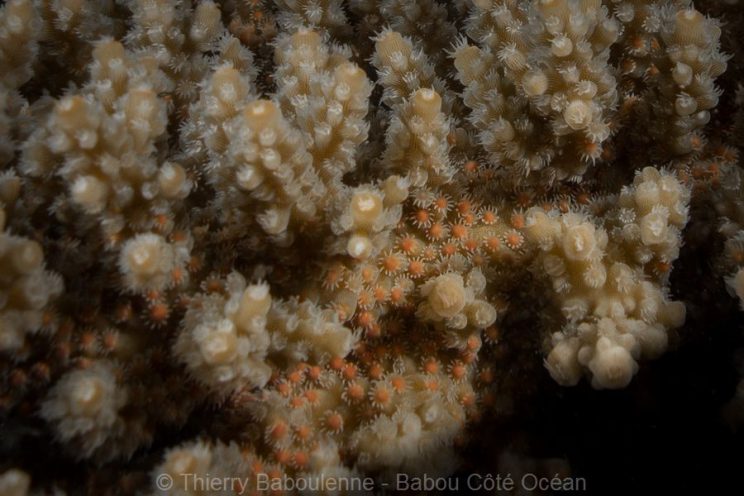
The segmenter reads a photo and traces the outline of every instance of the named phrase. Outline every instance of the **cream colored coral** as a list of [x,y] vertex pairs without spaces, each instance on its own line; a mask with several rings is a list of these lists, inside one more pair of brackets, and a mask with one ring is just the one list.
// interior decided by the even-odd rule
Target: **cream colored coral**
[[449,144],[447,140],[450,130],[450,124],[442,111],[442,98],[436,91],[428,88],[422,88],[413,92],[410,98],[402,105],[396,108],[394,116],[387,131],[386,138],[387,149],[383,160],[392,172],[406,176],[414,187],[431,186],[441,186],[451,181],[454,171],[449,159]]
[[[462,432],[463,422],[467,414],[467,402],[474,397],[474,391],[469,381],[453,379],[437,365],[422,372],[411,359],[405,358],[392,365],[381,378],[373,381],[360,375],[354,379],[344,378],[343,371],[325,370],[315,376],[313,370],[298,368],[300,383],[286,383],[290,396],[298,395],[306,399],[306,407],[298,409],[292,407],[277,390],[267,390],[263,401],[250,404],[250,413],[266,427],[264,441],[274,450],[308,453],[309,462],[303,471],[305,477],[316,478],[323,474],[349,474],[349,469],[339,460],[339,454],[350,448],[359,454],[354,470],[380,472],[384,480],[394,479],[396,473],[447,475],[456,465],[459,459],[451,448],[453,438]],[[367,421],[361,413],[369,409],[375,414]],[[349,396],[351,389],[361,391],[358,396]],[[302,439],[290,434],[303,431]]]
[[[667,163],[684,137],[695,151],[719,94],[713,82],[726,61],[718,51],[718,26],[680,0],[399,1],[282,0],[274,2],[155,0],[62,0],[50,2],[14,0],[0,10],[0,198],[11,229],[0,235],[0,337],[5,375],[1,406],[19,419],[40,393],[48,429],[67,449],[90,464],[125,459],[149,440],[166,455],[151,476],[170,475],[176,494],[204,493],[182,476],[251,478],[258,471],[300,480],[369,475],[388,481],[398,473],[447,477],[459,466],[455,446],[466,440],[468,420],[510,409],[516,379],[533,367],[535,340],[544,338],[546,371],[564,386],[588,378],[596,389],[628,386],[643,360],[665,352],[670,331],[684,321],[684,304],[670,300],[669,272],[679,255],[690,202],[686,182],[710,181],[735,198],[742,195],[719,174],[718,161],[696,169],[691,162]],[[724,268],[731,291],[744,296],[736,214],[720,231],[728,238]],[[662,149],[656,161],[680,172],[644,168],[647,139]],[[163,442],[194,427],[206,438],[168,449]],[[58,278],[43,271],[46,262],[71,283],[63,296]],[[152,449],[138,452],[135,466],[152,458]],[[635,167],[640,170],[631,186],[620,187]],[[140,478],[123,475],[120,490]],[[96,493],[99,477],[91,477],[88,490]],[[731,113],[723,110],[715,118],[725,124]],[[728,215],[742,209],[735,204],[722,207]]]
[[122,443],[126,428],[120,412],[127,402],[127,390],[117,383],[115,365],[107,361],[98,361],[87,369],[70,371],[64,375],[48,394],[41,407],[41,416],[53,426],[58,439],[75,447],[75,457],[80,458],[89,457],[96,452],[104,459],[108,443]]
[[187,366],[196,379],[222,394],[229,393],[244,384],[250,387],[263,387],[270,378],[271,368],[265,361],[270,345],[270,337],[266,328],[266,319],[271,303],[268,287],[263,285],[247,285],[241,276],[233,274],[228,281],[231,291],[229,299],[217,296],[205,296],[202,300],[201,308],[193,308],[187,314],[184,321],[184,328],[174,346],[174,352]]
[[372,3],[371,7],[379,9],[379,15],[389,26],[394,31],[411,39],[417,46],[421,46],[434,65],[440,77],[446,77],[448,68],[447,54],[443,52],[442,47],[449,47],[457,35],[457,28],[448,17],[447,6],[432,0],[420,0],[413,2],[402,0],[385,0]]
[[[466,410],[448,394],[467,395],[469,386],[465,385],[462,391],[448,378],[442,375],[430,376],[413,374],[404,376],[412,388],[396,401],[398,405],[393,413],[379,416],[372,422],[358,430],[351,438],[352,445],[360,454],[359,466],[366,470],[383,470],[382,478],[386,480],[394,480],[396,472],[403,471],[410,474],[448,474],[457,463],[457,455],[449,447],[452,439],[460,431]],[[432,392],[421,389],[428,380],[438,381],[440,391]]]
[[[466,280],[458,273],[446,273],[430,279],[423,283],[420,287],[421,296],[425,298],[418,306],[417,315],[425,321],[442,322],[449,328],[460,331],[467,329],[481,330],[493,324],[496,319],[496,309],[488,302],[481,297],[486,285],[485,279],[480,269],[474,268],[467,275]],[[461,335],[456,334],[452,337],[461,344],[464,339]]]
[[[392,107],[407,101],[418,88],[430,88],[437,92],[440,96],[446,93],[444,82],[436,76],[433,66],[428,59],[427,55],[420,50],[415,49],[411,40],[392,30],[383,30],[377,37],[375,41],[375,51],[372,62],[379,74],[380,82],[385,89],[382,101]],[[444,106],[449,107],[448,101]]]
[[229,140],[226,134],[231,120],[238,116],[248,103],[254,99],[252,74],[246,70],[241,71],[230,62],[226,62],[215,69],[202,83],[203,88],[199,95],[199,99],[190,106],[190,119],[184,123],[182,138],[186,147],[194,152],[193,160],[203,159],[212,161],[212,167],[217,168],[229,144]]
[[518,183],[531,174],[541,174],[546,181],[570,178],[578,179],[590,164],[600,157],[603,144],[610,136],[610,119],[618,98],[615,79],[608,63],[610,49],[620,34],[620,24],[609,15],[598,0],[567,1],[557,0],[547,2],[485,1],[476,3],[467,26],[467,35],[479,45],[469,45],[464,39],[454,49],[454,64],[465,90],[462,101],[473,111],[468,120],[477,128],[480,140],[496,165],[506,168],[507,180]]
[[228,130],[227,134],[230,145],[228,152],[228,161],[215,171],[214,182],[219,185],[237,183],[243,191],[235,193],[234,205],[225,205],[224,213],[237,219],[256,208],[245,200],[252,197],[265,208],[256,215],[256,220],[266,233],[279,238],[288,238],[290,223],[297,224],[307,223],[318,217],[318,204],[325,188],[312,167],[312,158],[305,150],[302,136],[287,123],[277,105],[267,100],[257,100],[247,105]]
[[142,292],[153,289],[160,290],[172,284],[171,275],[176,268],[182,268],[188,257],[189,253],[188,244],[170,244],[163,236],[151,233],[137,235],[126,242],[120,252],[118,265],[127,289],[136,292]]
[[[255,478],[251,476],[249,464],[251,458],[243,454],[239,446],[233,443],[227,444],[220,442],[212,443],[202,440],[196,440],[171,448],[165,453],[163,461],[151,471],[156,489],[154,495],[203,496],[217,494],[238,494],[255,488]],[[200,482],[211,478],[219,479],[224,484],[218,489]],[[172,483],[167,486],[162,482],[165,476]]]
[[402,213],[402,202],[407,198],[409,181],[399,176],[391,176],[380,186],[365,185],[354,188],[344,188],[336,198],[332,216],[331,230],[338,236],[333,242],[333,251],[346,254],[357,260],[365,260],[377,254],[389,246],[391,229],[400,221]]
[[653,261],[670,262],[678,257],[680,245],[680,233],[688,218],[688,204],[690,197],[689,191],[670,173],[651,168],[645,168],[634,178],[634,188],[626,188],[618,197],[618,204],[621,208],[616,211],[615,222],[617,227],[615,233],[626,249],[631,260],[649,267]]
[[10,234],[5,227],[6,215],[4,210],[0,210],[0,251],[0,340],[0,351],[20,351],[24,345],[26,335],[40,331],[44,320],[44,312],[49,310],[54,299],[61,294],[63,287],[62,280],[56,275],[45,270],[44,265],[44,254],[40,245],[35,241]]
[[711,120],[710,110],[716,106],[721,92],[714,82],[726,69],[728,57],[720,51],[720,41],[721,29],[718,21],[707,17],[695,8],[690,1],[670,2],[668,6],[625,1],[618,7],[619,19],[625,24],[624,37],[637,40],[640,47],[650,47],[628,53],[622,64],[628,79],[642,81],[652,75],[648,83],[649,93],[639,109],[644,118],[658,124],[649,127],[649,136],[654,139],[650,144],[656,152],[661,154],[684,155],[699,151],[702,147],[703,137],[702,130]]
[[628,384],[638,369],[637,360],[657,357],[667,349],[667,330],[680,326],[685,320],[685,304],[668,300],[663,288],[664,279],[652,275],[652,271],[646,269],[654,259],[669,263],[677,257],[681,238],[679,229],[686,221],[689,193],[672,174],[647,167],[637,174],[634,187],[625,189],[621,194],[614,211],[608,215],[606,225],[598,228],[590,219],[577,214],[547,215],[539,209],[528,212],[526,235],[540,246],[542,266],[550,281],[566,323],[564,329],[552,335],[551,350],[546,359],[546,366],[555,380],[564,385],[575,385],[585,371],[590,372],[594,388],[622,388]]
[[36,5],[30,0],[9,0],[0,10],[0,72],[3,76],[2,85],[12,89],[18,88],[33,76],[32,65],[38,50],[38,43],[41,37],[41,27]]
[[367,139],[369,125],[365,120],[369,107],[369,102],[372,86],[364,71],[351,60],[351,55],[347,48],[332,45],[318,32],[301,29],[292,35],[279,38],[275,58],[277,65],[278,96],[284,112],[300,130],[313,138],[308,149],[313,158],[314,167],[328,190],[333,193],[340,189],[342,176],[356,168],[356,148]]
[[132,28],[126,36],[130,47],[140,52],[140,59],[152,64],[162,71],[162,81],[172,93],[178,106],[188,107],[199,94],[199,84],[210,73],[209,53],[219,53],[221,61],[249,74],[254,70],[252,53],[241,45],[238,39],[230,35],[222,23],[219,5],[211,1],[199,2],[195,9],[179,0],[130,0],[129,5],[133,15]]
[[12,468],[3,472],[0,476],[0,493],[4,496],[28,496],[31,480],[28,474],[22,470],[16,468]]
[[[24,148],[20,168],[32,176],[39,177],[52,173],[61,177],[66,184],[73,204],[86,214],[97,217],[104,235],[116,238],[129,230],[144,231],[151,229],[158,211],[175,208],[173,204],[189,194],[193,183],[180,166],[171,162],[160,163],[156,154],[156,147],[166,131],[167,119],[167,103],[158,93],[165,85],[156,65],[143,63],[141,69],[135,70],[136,63],[131,53],[115,40],[103,39],[96,44],[92,54],[94,62],[90,81],[81,90],[58,99],[45,125],[33,131]],[[62,166],[56,168],[56,160],[62,160]]]
[[198,306],[189,309],[184,319],[184,326],[173,348],[174,352],[187,366],[194,378],[218,394],[224,396],[243,387],[264,387],[269,380],[276,365],[287,362],[292,363],[307,361],[322,363],[333,357],[344,357],[352,350],[355,340],[351,331],[339,323],[334,311],[321,309],[309,301],[285,300],[273,300],[265,283],[249,284],[237,273],[231,273],[226,282],[228,295],[201,295]]
[[338,493],[337,486],[337,481],[350,481],[364,476],[355,468],[349,468],[342,462],[339,453],[338,445],[330,440],[324,440],[313,447],[309,457],[309,468],[299,476],[305,481],[307,487],[313,488],[313,492],[317,494],[332,495]]
[[430,288],[421,289],[424,294],[428,293],[428,302],[430,307],[436,315],[442,318],[451,318],[458,314],[464,307],[468,298],[464,285],[462,277],[456,274],[445,274],[435,279]]
[[339,31],[347,25],[347,19],[343,8],[341,0],[279,0],[277,3],[282,10],[278,21],[288,30],[292,30],[303,27],[308,26],[318,29],[324,29],[334,32]]

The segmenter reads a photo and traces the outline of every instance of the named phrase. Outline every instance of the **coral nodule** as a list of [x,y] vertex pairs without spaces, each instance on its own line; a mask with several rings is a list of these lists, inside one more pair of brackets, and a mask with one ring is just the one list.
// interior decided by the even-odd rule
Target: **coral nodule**
[[[0,7],[0,425],[3,453],[21,453],[28,438],[53,443],[57,457],[75,465],[76,475],[36,473],[29,464],[0,464],[0,494],[24,495],[52,489],[91,494],[219,494],[277,492],[260,481],[293,481],[294,487],[365,476],[381,484],[398,474],[448,476],[459,469],[471,424],[509,416],[539,381],[604,389],[626,388],[648,360],[660,357],[685,329],[686,305],[671,273],[708,235],[720,240],[705,287],[726,289],[744,305],[744,186],[736,146],[744,144],[744,89],[734,87],[744,71],[744,51],[733,34],[744,22],[732,2],[673,0],[343,0],[53,0],[9,0]],[[189,476],[241,478],[241,490],[198,486]],[[106,493],[94,469],[110,467]]]

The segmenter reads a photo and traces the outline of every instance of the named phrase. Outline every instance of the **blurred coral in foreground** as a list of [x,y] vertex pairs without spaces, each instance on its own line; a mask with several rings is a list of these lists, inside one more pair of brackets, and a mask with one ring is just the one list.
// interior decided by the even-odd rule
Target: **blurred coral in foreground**
[[[744,24],[734,5],[679,0],[360,1],[11,0],[0,8],[0,291],[1,415],[7,424],[42,430],[68,458],[94,467],[119,463],[145,464],[153,481],[137,481],[119,473],[120,487],[171,494],[209,494],[185,484],[184,473],[218,477],[318,479],[369,476],[387,482],[400,473],[446,476],[458,470],[470,423],[508,415],[528,381],[547,373],[562,387],[586,381],[598,390],[628,387],[644,361],[665,354],[675,330],[684,328],[686,307],[669,278],[689,239],[717,236],[723,246],[704,285],[727,287],[744,304],[744,187],[736,148],[744,138],[744,90],[733,87],[744,67],[735,34]],[[0,476],[0,494],[25,495],[30,489],[76,484],[10,468]],[[177,483],[166,492],[155,481],[164,473]],[[23,443],[22,427],[6,443]],[[93,479],[76,482],[100,493]]]

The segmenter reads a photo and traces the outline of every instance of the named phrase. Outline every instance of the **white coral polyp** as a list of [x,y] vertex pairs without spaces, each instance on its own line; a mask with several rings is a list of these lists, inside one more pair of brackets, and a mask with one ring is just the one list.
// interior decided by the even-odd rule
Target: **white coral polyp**
[[370,229],[377,221],[378,217],[382,214],[383,208],[383,204],[381,195],[375,191],[369,191],[361,190],[354,193],[351,200],[351,211],[353,222],[353,226],[358,229]]
[[533,71],[525,74],[525,75],[522,79],[522,84],[524,92],[531,97],[543,95],[547,91],[549,82],[545,74],[541,71]]
[[365,235],[354,235],[349,238],[347,245],[347,253],[352,257],[358,259],[365,259],[369,257],[373,249],[372,241]]
[[265,318],[266,315],[271,307],[271,297],[268,284],[263,283],[250,285],[245,289],[241,297],[235,317],[236,324],[243,332],[251,332],[257,327],[255,319]]
[[422,436],[429,435],[424,429],[421,418],[415,413],[408,411],[400,411],[391,417],[385,416],[380,416],[370,425],[357,435],[356,443],[360,452],[368,454],[369,458],[367,465],[374,467],[396,466],[408,458],[415,456],[419,452]]
[[608,388],[613,389],[623,388],[628,385],[638,369],[638,365],[629,352],[625,347],[614,344],[606,338],[601,338],[597,343],[597,350],[594,356],[587,366],[592,373],[592,386],[598,389]]
[[563,249],[566,256],[569,260],[580,261],[589,259],[594,253],[597,243],[595,236],[595,227],[589,223],[584,223],[576,226],[569,227],[563,239]]
[[592,110],[590,104],[589,104],[583,100],[573,100],[566,108],[563,113],[564,119],[570,128],[576,130],[584,129],[592,122]]
[[491,325],[496,321],[497,315],[496,309],[492,305],[485,301],[481,300],[476,300],[467,308],[468,319],[468,323],[475,328],[479,329],[483,329]]
[[138,235],[127,241],[121,251],[119,258],[119,268],[124,278],[125,283],[130,290],[139,291],[150,289],[162,289],[169,281],[168,277],[175,266],[175,250],[161,235],[149,233]]
[[665,212],[655,211],[648,214],[641,219],[640,228],[641,226],[641,239],[644,244],[650,245],[662,243],[667,240],[667,236],[668,230],[667,226],[668,222],[668,216]]
[[577,339],[562,340],[555,345],[548,355],[545,361],[545,365],[553,379],[559,384],[563,386],[572,386],[577,385],[582,376],[582,369],[577,359],[579,343]]
[[[253,486],[242,487],[243,482],[233,482],[224,486],[218,491],[203,490],[199,485],[199,481],[212,478],[223,480],[235,481],[238,475],[251,473],[247,461],[250,455],[245,455],[236,443],[224,444],[218,441],[214,444],[201,440],[186,443],[171,449],[166,452],[164,459],[151,473],[157,490],[154,494],[165,496],[192,496],[212,494],[239,494],[241,487],[247,493]],[[168,487],[161,484],[165,475],[171,483]],[[247,476],[244,481],[249,482]]]
[[108,193],[108,186],[102,181],[91,175],[77,177],[73,183],[71,189],[72,197],[73,201],[83,207],[88,213],[95,214],[100,213],[105,206]]
[[428,294],[428,302],[432,310],[441,318],[452,318],[462,311],[467,301],[467,297],[463,279],[459,274],[450,273],[439,276],[433,283]]
[[88,369],[67,372],[52,389],[43,403],[41,409],[41,413],[45,420],[53,425],[58,439],[79,446],[78,457],[89,457],[110,438],[120,433],[123,428],[123,422],[119,415],[119,411],[127,402],[127,393],[117,386],[113,363],[105,361],[98,361]]
[[22,470],[13,468],[5,471],[0,476],[0,493],[4,496],[28,496],[31,482],[30,476]]
[[238,344],[234,325],[229,319],[223,319],[217,323],[212,332],[205,332],[200,342],[200,349],[202,356],[207,364],[212,365],[219,365],[231,362],[236,357]]

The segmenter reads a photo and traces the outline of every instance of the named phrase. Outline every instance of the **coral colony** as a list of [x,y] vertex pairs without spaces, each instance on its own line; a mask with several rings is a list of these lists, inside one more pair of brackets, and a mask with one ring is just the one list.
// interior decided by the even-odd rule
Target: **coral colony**
[[[686,307],[669,278],[685,250],[696,249],[682,237],[703,229],[721,244],[705,284],[724,288],[744,302],[744,184],[736,146],[744,143],[744,92],[736,87],[744,62],[740,42],[744,6],[733,1],[641,0],[274,0],[8,0],[0,9],[0,394],[4,443],[39,434],[83,475],[50,475],[4,461],[0,494],[17,496],[83,490],[97,495],[96,466],[136,466],[148,476],[134,484],[122,468],[107,488],[146,494],[269,494],[320,484],[326,493],[368,490],[397,476],[445,477],[458,471],[470,424],[506,413],[523,386],[515,367],[567,387],[626,388],[644,363],[667,352],[672,334],[685,334]],[[363,487],[345,487],[338,481],[361,478]],[[268,487],[266,481],[291,481],[294,487]]]

